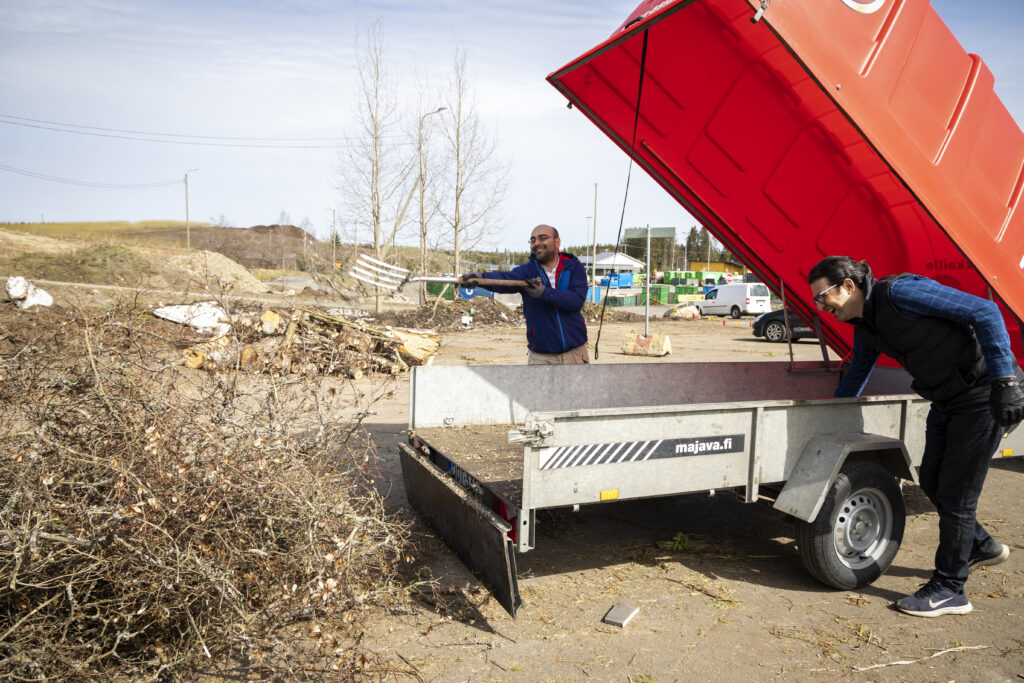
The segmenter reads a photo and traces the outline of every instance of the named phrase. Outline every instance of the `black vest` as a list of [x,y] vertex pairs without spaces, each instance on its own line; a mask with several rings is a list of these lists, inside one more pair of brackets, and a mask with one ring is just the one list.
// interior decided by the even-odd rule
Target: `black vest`
[[889,298],[890,285],[895,281],[911,275],[910,274],[892,275],[866,283],[867,287],[863,317],[855,323],[855,333],[860,341],[880,350],[903,366],[913,378],[912,388],[923,397],[941,403],[971,396],[965,393],[973,389],[987,394],[989,382],[985,360],[973,329],[945,319],[933,317],[911,318],[899,313]]

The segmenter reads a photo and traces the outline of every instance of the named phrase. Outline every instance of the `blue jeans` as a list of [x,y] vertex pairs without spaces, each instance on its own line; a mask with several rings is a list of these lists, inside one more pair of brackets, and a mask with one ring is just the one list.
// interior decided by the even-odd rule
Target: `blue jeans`
[[1000,441],[1002,430],[992,417],[987,400],[951,406],[932,404],[926,423],[926,442],[919,474],[921,488],[939,511],[939,543],[935,556],[935,569],[933,577],[954,591],[961,591],[968,575],[968,562],[971,554],[990,553],[996,544],[976,519],[977,505],[992,457]]

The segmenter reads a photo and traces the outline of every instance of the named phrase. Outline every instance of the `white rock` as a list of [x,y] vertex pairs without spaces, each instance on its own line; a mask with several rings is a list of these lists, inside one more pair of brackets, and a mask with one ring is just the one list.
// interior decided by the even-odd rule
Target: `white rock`
[[164,306],[153,310],[153,314],[160,318],[187,325],[202,333],[214,333],[221,336],[227,333],[231,327],[229,316],[217,303],[210,301],[183,305]]
[[26,309],[36,305],[43,306],[51,306],[53,302],[52,296],[44,290],[27,281],[24,277],[18,276],[8,278],[5,289],[10,299],[19,301],[19,308]]
[[18,276],[9,277],[5,287],[7,295],[11,299],[17,300],[25,298],[28,292],[29,283],[24,277]]

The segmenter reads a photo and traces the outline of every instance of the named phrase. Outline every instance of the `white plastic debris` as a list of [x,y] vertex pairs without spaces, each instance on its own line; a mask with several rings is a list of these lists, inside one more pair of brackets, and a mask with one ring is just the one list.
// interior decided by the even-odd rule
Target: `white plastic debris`
[[208,301],[182,305],[163,306],[154,310],[153,314],[160,318],[187,325],[202,333],[215,333],[218,337],[226,334],[231,328],[230,320],[226,312],[216,302]]
[[50,294],[33,284],[28,282],[26,278],[19,276],[8,277],[5,287],[8,297],[13,300],[18,300],[20,309],[26,309],[36,305],[43,306],[51,306],[53,302],[53,298]]

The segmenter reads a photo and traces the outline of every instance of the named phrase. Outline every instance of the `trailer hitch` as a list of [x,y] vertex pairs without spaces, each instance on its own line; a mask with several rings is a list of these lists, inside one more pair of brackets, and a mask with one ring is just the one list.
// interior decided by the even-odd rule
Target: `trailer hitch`
[[523,427],[508,431],[508,443],[513,443],[526,444],[534,446],[540,445],[545,439],[553,434],[554,430],[550,423],[539,421],[527,420]]

